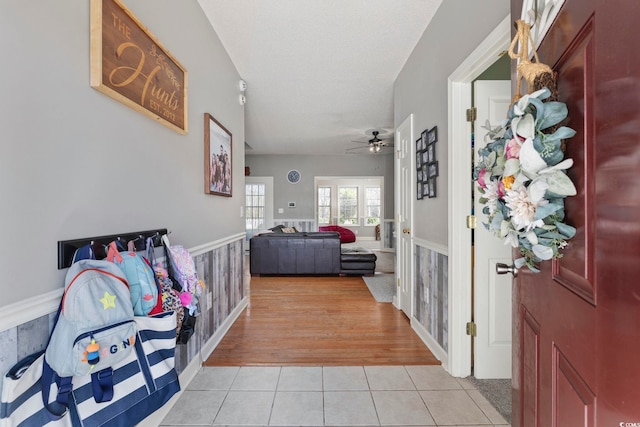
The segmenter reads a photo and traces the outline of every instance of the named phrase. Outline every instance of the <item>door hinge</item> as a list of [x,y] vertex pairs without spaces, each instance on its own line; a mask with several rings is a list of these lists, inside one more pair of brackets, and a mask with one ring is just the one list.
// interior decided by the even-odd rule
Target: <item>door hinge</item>
[[466,334],[472,336],[472,337],[476,337],[477,330],[476,328],[476,324],[473,322],[468,322],[466,325]]
[[476,121],[477,115],[477,109],[474,107],[466,110],[466,117],[468,122],[472,122]]
[[467,228],[471,229],[475,229],[477,225],[477,217],[474,215],[468,215],[467,218]]
[[402,279],[398,278],[397,281],[397,286],[399,289],[401,285],[400,280]]

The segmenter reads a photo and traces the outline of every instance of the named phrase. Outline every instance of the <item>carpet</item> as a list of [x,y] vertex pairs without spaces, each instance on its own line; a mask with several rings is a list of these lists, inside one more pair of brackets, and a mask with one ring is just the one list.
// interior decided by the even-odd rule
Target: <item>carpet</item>
[[496,409],[505,419],[506,421],[511,422],[512,400],[512,388],[511,379],[476,379],[474,376],[466,377],[478,390]]
[[393,297],[395,292],[395,274],[376,274],[370,277],[364,276],[363,279],[369,290],[377,302],[385,302],[389,303],[393,301]]

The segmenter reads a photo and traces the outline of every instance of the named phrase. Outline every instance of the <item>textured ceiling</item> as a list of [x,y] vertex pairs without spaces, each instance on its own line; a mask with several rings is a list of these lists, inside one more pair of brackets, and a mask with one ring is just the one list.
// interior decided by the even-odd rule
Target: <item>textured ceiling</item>
[[393,137],[393,83],[442,0],[198,0],[201,6],[247,85],[245,111],[245,139],[251,148],[245,154],[346,154],[346,148],[365,147],[360,153],[367,154],[366,145],[351,142],[355,140],[367,141],[375,128]]

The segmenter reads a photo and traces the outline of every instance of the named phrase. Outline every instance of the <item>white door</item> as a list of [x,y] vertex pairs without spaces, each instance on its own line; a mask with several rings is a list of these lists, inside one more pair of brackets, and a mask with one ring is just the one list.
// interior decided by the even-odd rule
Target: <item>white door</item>
[[246,240],[248,242],[252,235],[257,232],[273,226],[273,177],[245,177],[245,216]]
[[[474,376],[479,379],[494,378],[511,378],[511,315],[512,275],[496,275],[495,268],[497,263],[511,264],[511,247],[505,245],[482,225],[482,220],[486,218],[478,201],[481,196],[474,184],[474,212],[478,222],[474,236],[474,257],[475,261],[474,276],[474,318],[477,328],[477,335],[474,341]],[[487,130],[483,128],[488,119],[493,128],[505,118],[511,99],[511,88],[510,81],[475,81],[474,86],[474,104],[477,109],[477,119],[475,123],[475,145],[474,156],[477,156],[477,150],[486,144],[485,137]]]
[[415,164],[413,148],[413,115],[411,115],[396,129],[395,142],[396,149],[395,178],[395,204],[397,212],[397,222],[396,233],[397,245],[396,270],[398,286],[394,305],[401,310],[410,318],[412,317],[413,297],[413,278],[412,274],[413,258],[413,247],[411,235],[412,225],[412,211],[415,194]]

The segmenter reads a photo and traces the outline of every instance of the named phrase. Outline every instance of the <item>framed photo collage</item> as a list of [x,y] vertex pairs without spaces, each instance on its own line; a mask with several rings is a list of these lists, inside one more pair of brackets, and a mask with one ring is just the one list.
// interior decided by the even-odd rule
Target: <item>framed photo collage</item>
[[431,198],[436,197],[436,180],[439,173],[438,162],[436,158],[437,126],[423,131],[420,138],[416,140],[417,197],[418,201],[426,197]]

